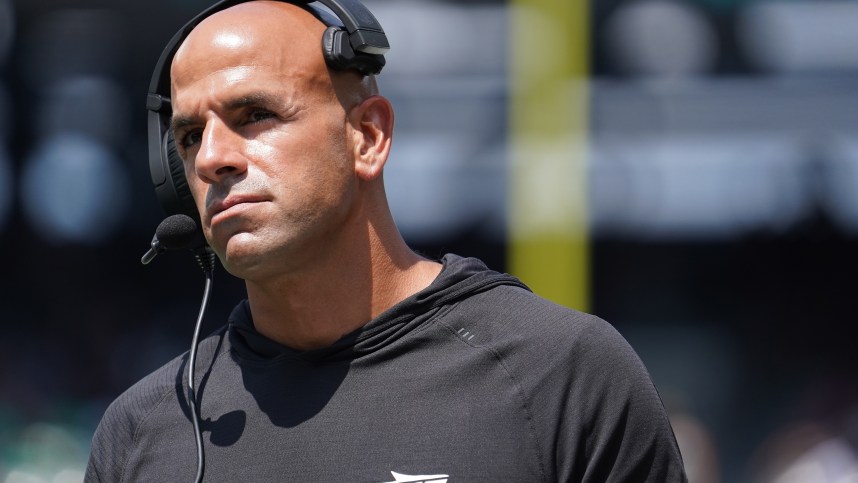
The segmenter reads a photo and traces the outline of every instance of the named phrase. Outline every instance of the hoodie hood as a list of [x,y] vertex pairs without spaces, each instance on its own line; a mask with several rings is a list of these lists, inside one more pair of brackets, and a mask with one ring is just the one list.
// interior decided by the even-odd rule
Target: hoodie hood
[[441,272],[429,286],[396,304],[368,323],[328,347],[310,351],[297,351],[267,338],[255,330],[248,301],[244,300],[235,307],[229,319],[229,336],[233,351],[239,358],[256,360],[260,362],[279,360],[285,358],[298,358],[310,362],[350,360],[389,344],[430,321],[439,310],[460,300],[500,285],[510,285],[530,289],[515,277],[488,269],[483,262],[475,258],[466,258],[447,253],[440,261],[443,266]]

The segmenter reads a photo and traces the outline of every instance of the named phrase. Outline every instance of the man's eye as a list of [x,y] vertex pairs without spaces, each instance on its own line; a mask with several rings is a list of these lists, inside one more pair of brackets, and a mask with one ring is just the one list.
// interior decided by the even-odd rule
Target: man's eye
[[201,131],[190,131],[180,135],[177,139],[179,140],[179,144],[182,148],[186,149],[200,142],[202,134]]
[[255,110],[250,113],[248,117],[250,123],[263,121],[271,118],[275,116],[272,112],[264,110]]

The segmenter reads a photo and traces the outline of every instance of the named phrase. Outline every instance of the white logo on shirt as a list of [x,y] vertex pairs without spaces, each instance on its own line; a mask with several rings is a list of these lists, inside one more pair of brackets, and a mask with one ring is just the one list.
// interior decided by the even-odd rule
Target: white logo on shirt
[[388,483],[446,483],[450,475],[409,475],[401,474],[391,471],[391,473],[395,480],[391,482],[385,482]]

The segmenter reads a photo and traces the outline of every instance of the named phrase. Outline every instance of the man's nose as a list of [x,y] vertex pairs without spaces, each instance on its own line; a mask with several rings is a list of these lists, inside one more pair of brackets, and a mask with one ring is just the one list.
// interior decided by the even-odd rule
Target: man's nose
[[244,139],[237,133],[221,122],[213,121],[207,124],[203,132],[198,151],[195,160],[194,168],[197,175],[203,180],[209,183],[220,183],[224,178],[242,173],[247,170],[247,162],[242,148]]

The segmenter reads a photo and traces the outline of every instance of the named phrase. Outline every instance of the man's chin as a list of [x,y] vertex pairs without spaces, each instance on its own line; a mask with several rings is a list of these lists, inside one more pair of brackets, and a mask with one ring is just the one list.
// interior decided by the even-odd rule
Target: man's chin
[[278,267],[278,258],[275,254],[276,250],[258,238],[241,234],[230,239],[223,250],[214,249],[222,264],[228,273],[245,280],[258,280],[269,278]]
[[241,278],[245,278],[241,273],[258,270],[263,263],[264,256],[264,252],[258,245],[245,237],[240,235],[229,238],[225,246],[214,248],[225,269],[230,273]]
[[246,257],[227,257],[221,259],[221,263],[226,271],[236,277],[245,280],[258,280],[266,278],[271,269],[270,264],[263,263],[258,259],[253,259]]

